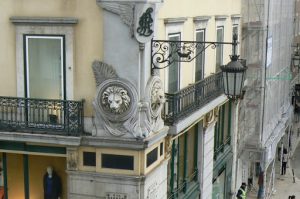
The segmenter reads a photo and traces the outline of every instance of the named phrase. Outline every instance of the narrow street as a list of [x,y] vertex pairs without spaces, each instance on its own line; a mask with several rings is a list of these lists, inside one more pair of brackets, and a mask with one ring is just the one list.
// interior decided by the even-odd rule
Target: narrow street
[[[275,186],[275,190],[271,197],[267,199],[288,199],[289,194],[290,195],[294,195],[297,197],[295,198],[300,198],[300,149],[299,138],[295,138],[293,141],[293,146],[297,146],[296,147],[292,152],[293,155],[290,159],[288,167],[286,173],[286,175],[281,175],[280,172],[280,163],[277,159],[275,163],[276,175]],[[254,190],[248,193],[247,199],[256,199],[257,197],[257,189]],[[294,169],[295,177],[295,182],[294,184],[292,169]],[[266,183],[269,184],[269,182]]]

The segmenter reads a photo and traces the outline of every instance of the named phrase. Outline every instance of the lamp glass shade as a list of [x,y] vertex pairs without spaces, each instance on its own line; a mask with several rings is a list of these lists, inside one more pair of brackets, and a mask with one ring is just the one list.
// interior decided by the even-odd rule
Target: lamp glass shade
[[239,61],[231,61],[225,66],[221,66],[222,73],[223,77],[224,89],[224,94],[228,96],[228,98],[234,99],[239,98],[242,94],[242,90],[244,82],[244,78],[246,69]]

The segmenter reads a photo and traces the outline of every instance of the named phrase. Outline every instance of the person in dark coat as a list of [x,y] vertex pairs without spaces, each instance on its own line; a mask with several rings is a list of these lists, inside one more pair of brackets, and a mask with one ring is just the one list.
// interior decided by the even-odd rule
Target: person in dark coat
[[54,172],[52,167],[50,165],[48,168],[47,166],[47,171],[44,176],[43,180],[44,190],[44,199],[60,199],[61,197],[62,188],[61,187],[61,180],[59,176]]

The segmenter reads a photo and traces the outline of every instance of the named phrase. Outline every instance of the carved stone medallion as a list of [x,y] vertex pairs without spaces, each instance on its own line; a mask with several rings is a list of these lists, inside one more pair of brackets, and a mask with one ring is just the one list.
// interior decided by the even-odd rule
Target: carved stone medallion
[[123,121],[129,118],[133,113],[136,107],[137,95],[134,91],[134,87],[124,80],[116,79],[110,79],[105,81],[99,85],[95,101],[96,101],[102,113],[106,117],[111,121]]

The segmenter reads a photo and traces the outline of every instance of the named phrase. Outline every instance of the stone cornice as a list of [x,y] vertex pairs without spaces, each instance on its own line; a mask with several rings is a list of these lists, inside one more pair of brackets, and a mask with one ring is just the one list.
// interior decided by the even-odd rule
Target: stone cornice
[[129,149],[138,150],[142,150],[147,148],[151,146],[161,140],[167,135],[168,131],[168,127],[164,127],[161,131],[154,134],[143,140],[133,139],[118,138],[106,137],[94,137],[90,136],[82,137],[82,145],[85,146],[103,147],[116,148]]
[[81,137],[65,136],[57,135],[37,134],[29,133],[9,132],[1,132],[0,135],[0,140],[7,141],[25,142],[29,142],[39,144],[53,144],[67,146],[79,146],[81,141]]
[[232,14],[231,17],[231,19],[238,19],[242,17],[240,14]]
[[115,3],[161,3],[164,1],[162,0],[96,0],[97,3],[107,2],[112,3],[112,2]]
[[183,23],[188,19],[185,17],[181,17],[177,18],[165,18],[164,21],[165,24],[179,23]]
[[198,17],[194,17],[193,20],[194,22],[207,21],[212,18],[210,17],[212,16],[196,16]]
[[32,17],[16,16],[12,16],[14,17],[10,17],[10,21],[14,24],[19,25],[74,25],[78,23],[78,19],[77,18],[69,17]]
[[215,15],[215,20],[226,20],[228,17],[228,15]]

